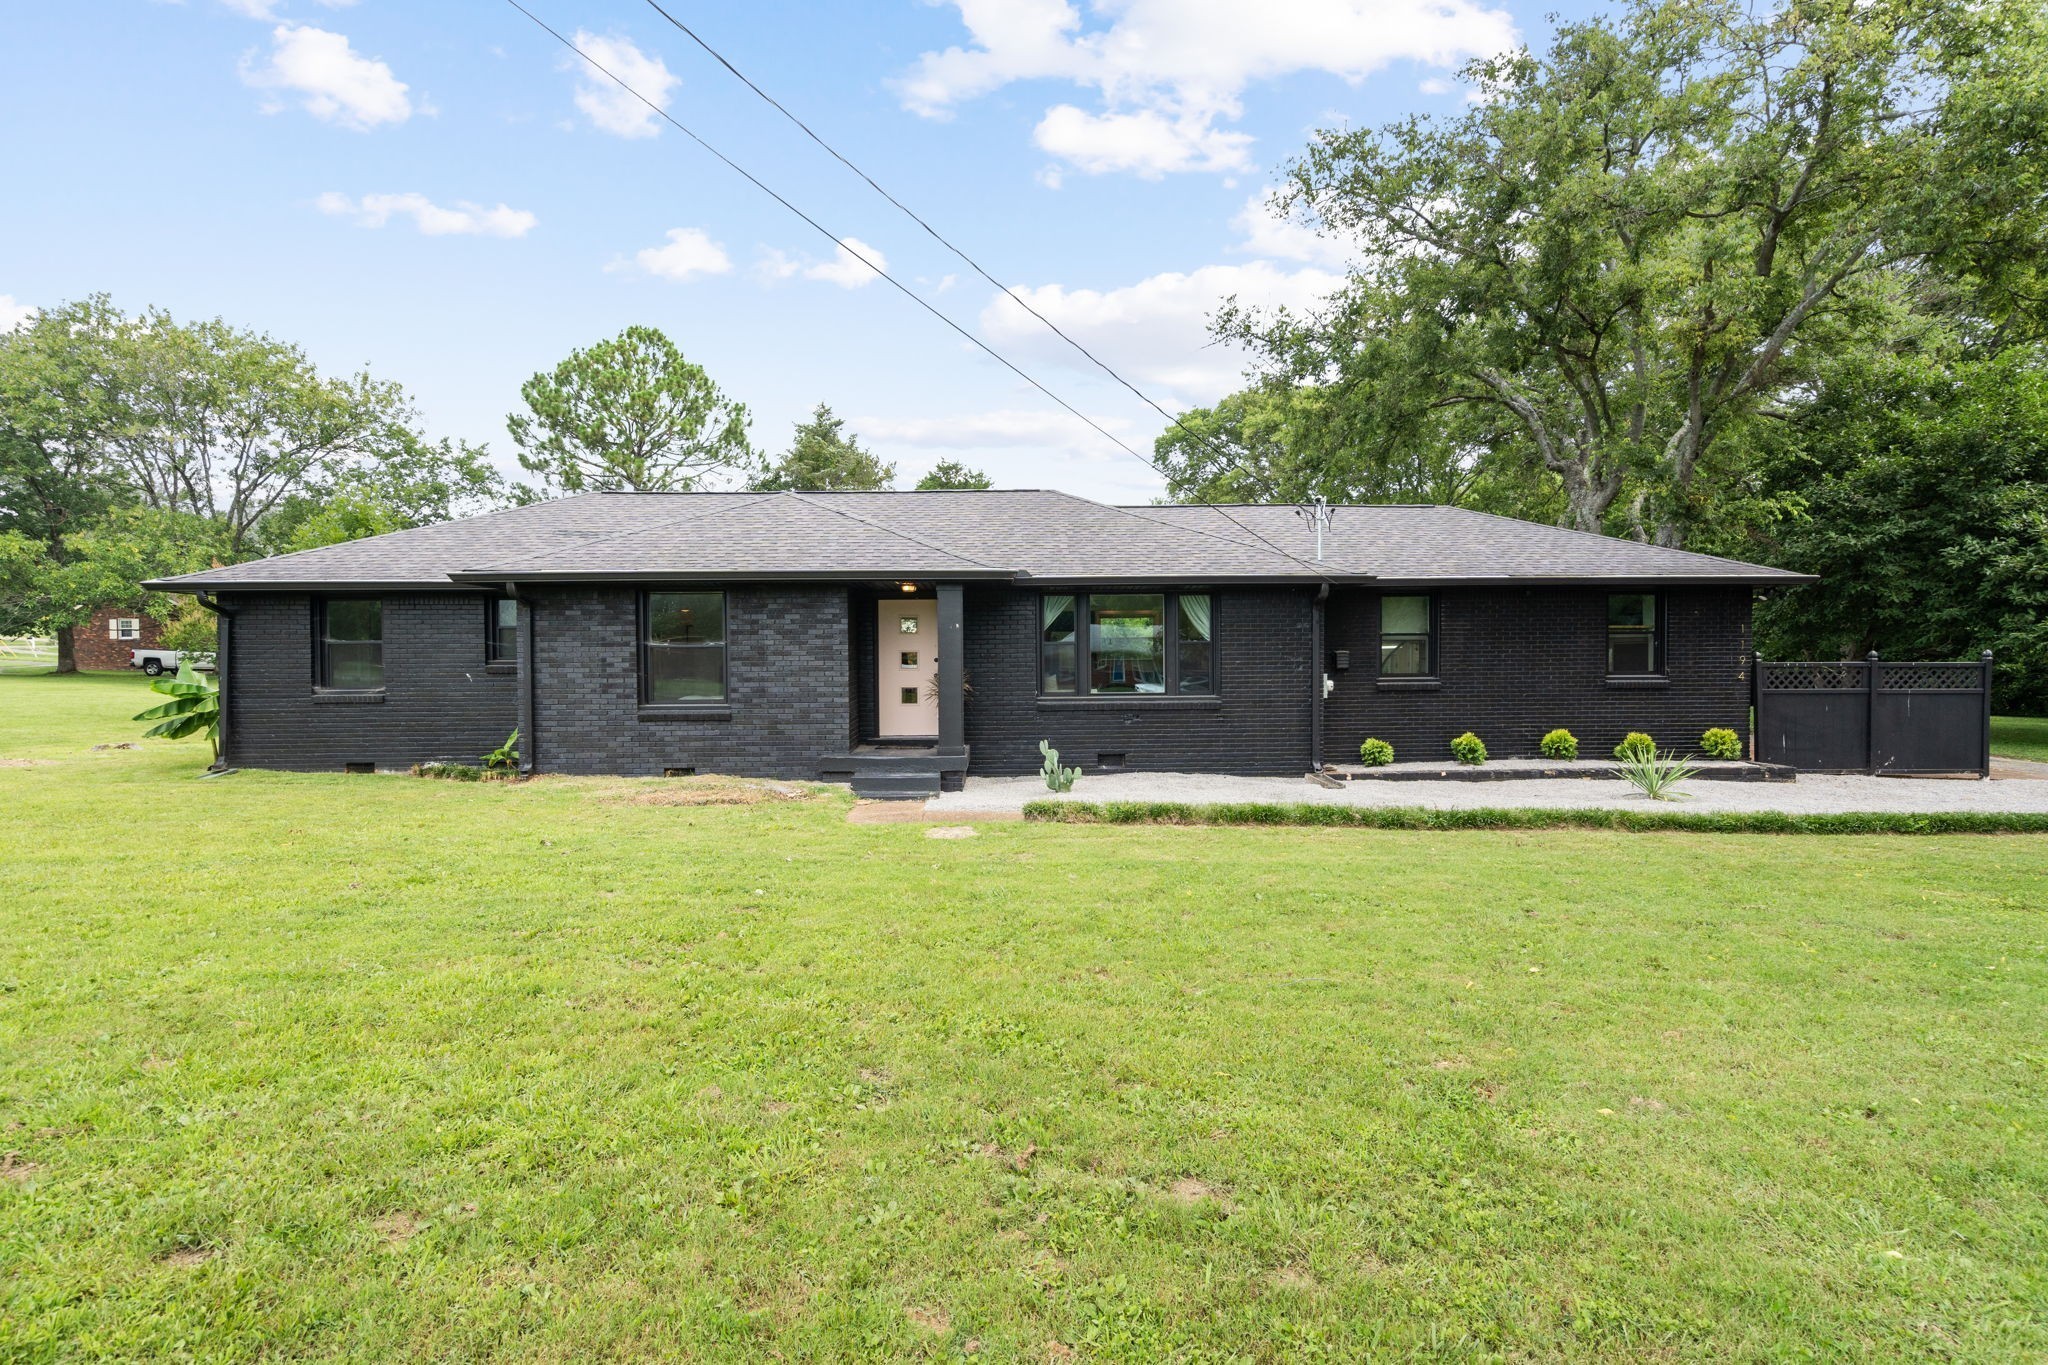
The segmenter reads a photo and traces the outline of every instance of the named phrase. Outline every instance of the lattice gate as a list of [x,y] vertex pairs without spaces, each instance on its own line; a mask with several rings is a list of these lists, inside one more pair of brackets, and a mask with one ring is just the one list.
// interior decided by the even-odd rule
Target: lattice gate
[[1992,657],[1988,650],[1978,660],[1889,664],[1873,653],[1860,661],[1778,662],[1753,659],[1756,759],[1811,771],[1890,773],[1989,773]]

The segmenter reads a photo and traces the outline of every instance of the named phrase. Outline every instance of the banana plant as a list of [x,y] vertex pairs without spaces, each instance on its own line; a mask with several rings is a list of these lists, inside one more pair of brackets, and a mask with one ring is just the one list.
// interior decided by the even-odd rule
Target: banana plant
[[150,690],[172,699],[132,717],[136,721],[158,721],[144,736],[180,739],[203,732],[212,746],[214,761],[219,762],[219,729],[221,706],[219,688],[193,671],[189,663],[181,660],[177,674],[170,677],[159,677],[150,684]]

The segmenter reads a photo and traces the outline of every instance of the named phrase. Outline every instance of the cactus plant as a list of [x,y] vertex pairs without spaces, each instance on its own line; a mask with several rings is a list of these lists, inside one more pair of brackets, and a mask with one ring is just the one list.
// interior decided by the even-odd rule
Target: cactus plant
[[1080,768],[1064,768],[1060,765],[1058,751],[1052,748],[1047,740],[1041,739],[1039,747],[1043,760],[1041,774],[1049,790],[1059,794],[1069,791],[1081,774]]

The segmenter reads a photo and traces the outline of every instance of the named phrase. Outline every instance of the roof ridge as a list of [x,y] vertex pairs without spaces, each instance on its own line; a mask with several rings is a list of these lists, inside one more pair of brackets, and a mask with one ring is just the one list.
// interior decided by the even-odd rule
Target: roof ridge
[[[577,543],[579,548],[650,530],[732,512],[774,495],[750,490],[737,490],[716,495],[739,499],[722,507],[700,508],[684,514],[587,538]],[[560,546],[532,551],[489,566],[493,569],[516,567],[527,560],[560,553]],[[616,490],[597,490],[580,496],[603,496]],[[454,572],[475,572],[469,569],[459,569]]]
[[[999,565],[967,554],[859,513],[815,501],[805,492],[798,490],[787,490],[787,494],[810,506],[853,520],[927,548],[984,568],[1000,571],[1010,566]],[[871,490],[876,491],[901,491],[897,490]]]

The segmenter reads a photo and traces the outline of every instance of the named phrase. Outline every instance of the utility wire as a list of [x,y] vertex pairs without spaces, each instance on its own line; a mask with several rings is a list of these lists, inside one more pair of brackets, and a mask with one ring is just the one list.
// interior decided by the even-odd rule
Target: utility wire
[[807,213],[697,134],[516,0],[504,1],[560,43],[734,172],[740,175],[848,254],[865,265],[885,282],[993,359],[1127,453],[1163,474],[1149,459],[948,316],[866,256],[851,247]]
[[[505,0],[506,3],[551,37],[564,48],[573,53],[592,68],[600,73],[647,108],[654,114],[672,126],[709,154],[774,200],[834,244],[835,248],[842,250],[865,265],[879,277],[919,307],[936,318],[975,347],[993,359],[1065,410],[1082,421],[1138,461],[1146,465],[1163,478],[1170,477],[1155,462],[1134,448],[1089,416],[1060,396],[981,339],[970,332],[949,316],[890,274],[885,268],[854,249],[845,245],[844,241],[810,215],[731,158],[726,155],[630,84],[616,73],[585,51],[576,43],[543,20],[519,0]],[[1275,543],[1231,514],[1227,509],[1219,506],[1217,510],[1222,511],[1226,518],[1279,554],[1300,563],[1308,563]],[[1006,288],[979,270],[979,266],[973,267],[1000,290]],[[1179,419],[1168,414],[1156,404],[1151,404],[1164,415],[1179,424]],[[716,53],[692,33],[689,35],[717,57]],[[747,79],[728,63],[724,64],[743,80]],[[963,260],[970,260],[947,242],[948,247],[960,255]],[[1069,344],[1073,344],[1085,354],[1089,354],[1069,337]],[[1183,425],[1183,430],[1187,430],[1199,440],[1204,439]],[[1060,330],[1049,322],[1045,324],[1056,332]],[[1033,310],[1029,310],[1027,305],[1023,305],[1036,316],[1040,316],[1040,321],[1046,321]],[[1103,364],[1090,354],[1089,358],[1099,365]],[[1121,376],[1117,376],[1120,382],[1124,382],[1126,387],[1131,387],[1127,381],[1122,381]],[[671,17],[671,22],[676,23],[679,28],[684,27]],[[753,87],[751,81],[746,82],[760,94],[758,87]],[[877,191],[889,196],[876,185]],[[892,204],[898,202],[891,197]],[[927,232],[933,231],[927,226]],[[903,207],[899,202],[896,207]],[[939,235],[933,232],[934,238]],[[903,212],[910,213],[907,208]],[[762,98],[768,98],[764,93]],[[825,146],[820,139],[820,145]],[[867,179],[863,173],[862,179]],[[720,61],[725,62],[721,56]],[[1109,370],[1105,364],[1104,369]]]
[[[645,0],[649,6],[818,145],[976,273],[1110,377],[1196,441],[1228,461],[1231,457],[1205,435],[1188,426],[1181,417],[1166,409],[1025,300],[1017,290],[995,278],[982,265],[825,140],[805,122],[755,82],[690,27],[655,0]],[[1257,479],[1256,473],[1235,460],[1232,467]],[[1146,460],[1164,478],[1165,472]]]

